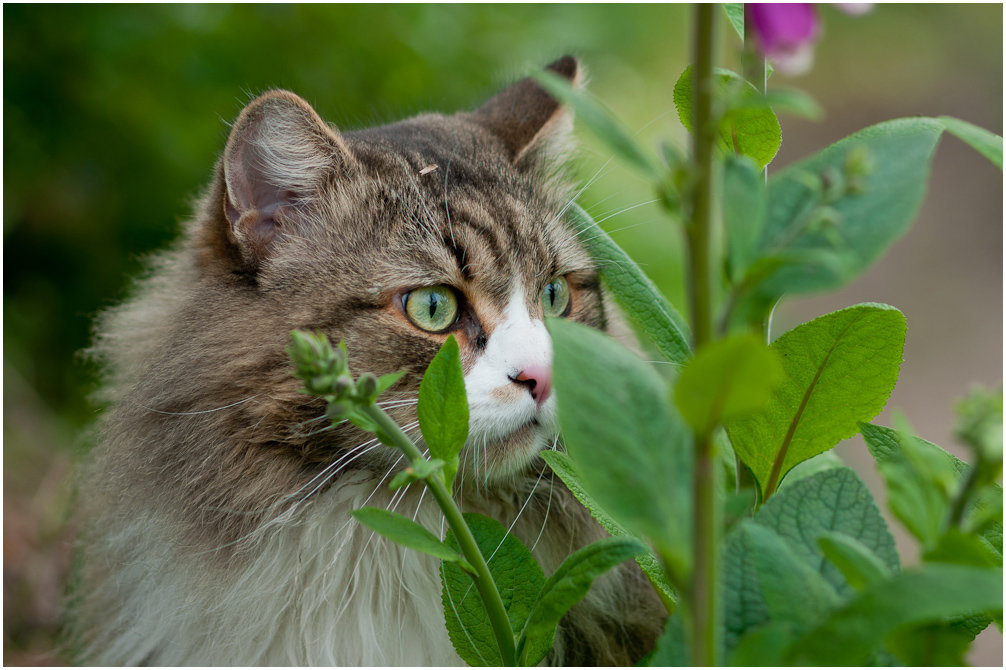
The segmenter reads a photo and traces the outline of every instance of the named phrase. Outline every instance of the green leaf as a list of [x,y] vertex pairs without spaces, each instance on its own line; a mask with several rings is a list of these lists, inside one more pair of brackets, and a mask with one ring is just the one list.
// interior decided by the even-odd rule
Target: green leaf
[[827,451],[800,463],[790,470],[782,482],[779,487],[780,490],[792,485],[801,480],[823,471],[846,466],[843,462],[833,451]]
[[[888,505],[897,518],[924,544],[932,545],[939,536],[952,492],[963,478],[968,469],[968,464],[948,453],[935,444],[914,436],[904,435],[890,428],[865,423],[860,425],[861,432],[869,450],[877,462],[888,489]],[[980,535],[1002,556],[1002,522],[994,518],[997,510],[992,507],[993,518],[986,524],[981,524]],[[969,511],[970,517],[980,517],[990,503],[988,498],[979,497],[970,502]],[[998,507],[1001,511],[1002,488],[992,484],[988,497],[998,497]]]
[[[901,441],[902,436],[895,430],[891,428],[868,423],[860,423],[860,431],[872,456],[877,461],[878,465],[895,461],[902,457],[903,448]],[[969,467],[967,463],[947,452],[937,445],[918,437],[913,436],[915,446],[918,450],[932,453],[942,464],[942,469],[955,476],[961,476]]]
[[749,534],[749,546],[754,555],[761,593],[765,600],[771,620],[785,622],[798,631],[809,628],[841,601],[832,586],[819,575],[794,549],[794,545],[766,527],[746,520],[741,523],[741,531]]
[[641,172],[650,180],[660,177],[661,172],[652,156],[641,148],[634,138],[629,134],[611,112],[598,101],[590,97],[585,91],[574,89],[567,80],[549,71],[542,71],[533,75],[537,82],[559,101],[572,109],[577,119],[585,125],[616,155]]
[[728,271],[733,283],[739,282],[748,270],[758,259],[758,249],[767,210],[767,192],[764,177],[758,167],[750,158],[731,156],[725,161],[723,183],[723,214],[728,246]]
[[832,564],[827,562],[818,541],[821,537],[833,532],[841,533],[860,542],[878,557],[890,572],[899,570],[899,560],[894,540],[868,489],[855,472],[848,468],[842,467],[822,471],[784,488],[765,503],[755,516],[756,522],[772,529],[788,541],[794,552],[808,565],[812,565],[837,592],[843,595],[850,595],[852,590],[841,572]]
[[967,665],[965,655],[973,638],[967,632],[956,629],[946,624],[930,624],[923,626],[896,631],[890,637],[886,645],[901,662],[910,667],[931,667],[946,666],[961,667]]
[[781,358],[786,380],[775,388],[772,401],[766,409],[726,423],[736,454],[749,466],[761,485],[766,499],[772,494],[783,476],[795,465],[829,449],[857,432],[858,422],[871,418],[881,411],[896,382],[901,361],[906,328],[904,316],[891,306],[867,303],[840,310],[813,320],[782,335],[770,346]]
[[367,527],[381,535],[399,544],[436,557],[444,561],[460,563],[467,571],[472,569],[458,551],[447,546],[422,525],[400,514],[382,508],[364,507],[351,511],[352,516]]
[[1002,137],[982,128],[962,120],[947,116],[942,116],[937,118],[942,123],[946,130],[969,145],[1001,169],[1003,168],[1003,141]]
[[868,547],[858,540],[844,533],[828,531],[818,537],[818,543],[824,555],[841,573],[845,580],[853,589],[860,591],[872,584],[888,579],[892,575],[889,567]]
[[638,357],[602,333],[570,320],[552,319],[546,323],[553,339],[555,388],[557,395],[559,424],[570,456],[576,464],[583,487],[620,523],[634,534],[648,538],[662,555],[672,562],[669,568],[687,574],[690,540],[691,434],[667,401],[667,387],[655,371]]
[[[842,140],[819,153],[771,175],[768,187],[769,207],[758,255],[775,256],[787,251],[799,252],[757,284],[754,303],[771,304],[781,295],[834,289],[855,277],[881,256],[891,244],[906,231],[915,217],[925,194],[931,158],[944,126],[940,121],[923,118],[893,120],[872,126]],[[800,254],[812,251],[825,252],[834,259],[827,263],[820,263],[820,254],[800,260]],[[821,205],[827,205],[831,223],[818,225]]]
[[955,528],[951,528],[940,536],[934,545],[923,553],[923,560],[930,563],[935,562],[982,567],[1002,567],[1002,557],[986,542],[975,535],[965,533]]
[[[719,97],[730,101],[726,113],[722,115],[718,125],[719,147],[725,151],[751,157],[762,169],[773,159],[781,144],[781,131],[777,117],[768,104],[745,96],[757,90],[733,71],[717,68],[714,76]],[[690,132],[694,132],[692,119],[694,99],[694,67],[689,65],[676,81],[673,93],[674,102],[681,122]]]
[[[513,630],[520,632],[538,598],[545,580],[541,569],[526,547],[497,521],[478,514],[464,514],[465,519],[487,564],[498,589]],[[468,573],[451,563],[444,562],[441,567],[442,597],[445,621],[450,639],[460,657],[472,666],[498,666],[503,664],[494,633],[479,592]],[[446,545],[456,551],[461,551],[453,534],[449,531],[445,540]],[[529,650],[529,655],[542,653],[538,647]]]
[[[540,455],[575,497],[591,514],[610,535],[618,537],[632,537],[631,533],[607,513],[601,506],[583,487],[574,464],[567,454],[556,451],[544,451]],[[636,561],[651,583],[670,614],[676,609],[677,597],[656,555],[651,550],[636,556]]]
[[428,460],[424,458],[420,458],[415,460],[404,470],[398,473],[392,480],[389,485],[389,490],[393,491],[408,485],[418,480],[424,480],[433,474],[443,469],[446,465],[444,461],[440,459],[436,459]]
[[917,571],[905,572],[872,586],[829,616],[825,621],[795,643],[787,653],[787,665],[862,665],[883,643],[888,634],[902,626],[937,622],[951,616],[975,612],[1002,612],[1002,570],[938,564],[930,564]]
[[539,663],[552,645],[558,623],[568,610],[585,596],[596,577],[628,559],[646,550],[646,546],[637,539],[624,537],[600,540],[580,549],[568,557],[545,583],[538,601],[528,617],[521,636],[526,638],[526,646],[519,643],[518,653],[537,647],[545,651],[539,656],[519,655],[520,665],[534,666]]
[[762,343],[760,338],[752,334],[745,334],[713,342],[700,349],[682,371],[674,389],[674,399],[682,415],[697,434],[706,434],[723,421],[744,416],[767,405],[771,399],[771,390],[783,379],[782,368],[775,353]]
[[691,665],[689,642],[685,633],[682,614],[679,610],[667,619],[664,632],[658,640],[652,653],[645,659],[645,663],[638,664],[653,667],[687,667]]
[[417,410],[420,429],[429,449],[431,457],[441,459],[447,464],[444,469],[446,483],[450,486],[457,469],[458,455],[468,437],[469,421],[469,412],[459,349],[454,336],[450,334],[426,370],[420,385]]
[[377,394],[378,396],[382,394],[397,382],[406,372],[405,370],[397,372],[386,374],[379,377],[378,380]]
[[1003,392],[1001,387],[992,391],[981,388],[974,388],[966,397],[956,404],[957,419],[954,429],[954,435],[974,450],[979,456],[979,461],[987,461],[991,467],[990,477],[982,477],[983,480],[994,481],[1001,473],[1001,466],[1003,450]]
[[735,667],[780,667],[784,665],[784,652],[794,638],[795,634],[790,624],[783,622],[770,622],[762,626],[749,631],[739,639],[729,658],[729,665]]
[[839,603],[839,597],[832,586],[807,562],[796,551],[792,544],[766,526],[747,520],[739,523],[730,534],[725,544],[724,577],[724,615],[727,651],[733,650],[742,635],[769,622],[785,623],[796,632],[807,629],[823,619],[828,612]]
[[580,206],[574,203],[569,208],[570,219],[578,234],[578,238],[586,247],[601,269],[602,278],[632,323],[650,339],[665,358],[672,363],[682,363],[689,356],[690,348],[685,321],[638,266],[590,217]]
[[744,33],[745,29],[744,3],[724,3],[723,8],[724,12],[730,23],[740,38],[743,44],[745,37]]

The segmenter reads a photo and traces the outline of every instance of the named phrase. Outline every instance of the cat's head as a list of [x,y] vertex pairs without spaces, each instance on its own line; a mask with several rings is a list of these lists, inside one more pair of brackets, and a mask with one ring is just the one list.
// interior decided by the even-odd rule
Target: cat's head
[[[514,83],[473,112],[424,115],[382,127],[342,133],[325,123],[303,99],[282,90],[262,95],[247,106],[233,125],[197,239],[200,271],[242,297],[245,312],[242,339],[266,340],[274,353],[291,329],[321,329],[335,342],[346,341],[352,371],[381,374],[402,370],[409,372],[382,400],[400,423],[414,422],[416,393],[422,373],[449,334],[460,344],[470,411],[470,437],[462,461],[489,482],[521,472],[541,449],[551,446],[556,437],[555,399],[551,391],[551,342],[543,320],[551,315],[605,328],[605,309],[594,264],[563,217],[572,195],[557,175],[556,164],[570,127],[569,113],[531,78]],[[328,431],[296,432],[305,452],[320,460],[346,454],[366,441],[354,428],[344,426]],[[271,395],[293,417],[303,418],[289,405],[308,406],[308,398],[296,395],[293,379],[279,380],[273,372]],[[566,56],[548,68],[576,84],[581,77],[577,60]],[[376,447],[356,462],[386,465],[394,459],[390,449]]]

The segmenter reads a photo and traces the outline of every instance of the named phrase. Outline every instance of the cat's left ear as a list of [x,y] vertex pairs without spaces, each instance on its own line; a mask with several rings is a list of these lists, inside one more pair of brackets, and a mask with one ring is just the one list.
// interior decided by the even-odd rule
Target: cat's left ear
[[[572,115],[567,109],[532,78],[526,78],[508,87],[485,103],[471,115],[502,141],[514,164],[519,163],[529,155],[548,148],[568,135],[572,127]],[[547,66],[546,69],[568,80],[574,87],[580,85],[582,73],[579,62],[575,57],[567,55]]]
[[242,111],[232,128],[222,160],[223,186],[222,208],[228,225],[227,238],[238,250],[246,269],[254,270],[273,253],[276,243],[285,235],[302,233],[302,210],[330,179],[354,160],[340,135],[323,121],[310,105],[300,97],[288,91],[274,90],[259,96]]

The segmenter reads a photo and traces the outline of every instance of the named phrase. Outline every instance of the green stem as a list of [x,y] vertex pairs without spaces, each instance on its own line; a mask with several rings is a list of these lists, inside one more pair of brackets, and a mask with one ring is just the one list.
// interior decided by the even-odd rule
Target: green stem
[[[476,572],[472,577],[485,605],[499,648],[504,666],[512,666],[516,664],[514,636],[505,607],[487,564],[460,510],[440,477],[432,476],[423,481],[440,507],[459,545],[464,556]],[[412,461],[423,458],[422,453],[398,425],[378,406],[371,404],[360,407],[360,411],[376,423],[378,427],[394,441],[395,445]]]
[[[715,158],[716,122],[713,109],[714,95],[713,63],[716,47],[715,4],[701,4],[696,7],[695,92],[693,154],[697,169],[696,181],[692,204],[692,218],[688,237],[691,268],[691,300],[695,351],[713,338],[713,277],[712,246],[715,211]],[[693,482],[693,577],[690,597],[692,666],[713,666],[717,662],[718,604],[717,590],[718,562],[717,540],[719,519],[715,485],[717,461],[711,430],[696,436],[695,468]]]
[[715,51],[715,24],[712,5],[704,4],[697,7],[696,75],[694,111],[695,131],[693,138],[693,155],[697,168],[696,180],[692,202],[692,220],[688,232],[689,255],[691,264],[691,303],[693,322],[693,339],[696,350],[711,339],[713,334],[712,293],[713,278],[711,252],[713,233],[716,124],[713,115],[713,55]]
[[961,526],[967,508],[967,504],[971,496],[973,489],[977,486],[979,473],[982,464],[982,458],[980,450],[975,450],[979,453],[976,461],[970,468],[956,495],[951,504],[944,526],[944,533],[952,528],[957,528]]

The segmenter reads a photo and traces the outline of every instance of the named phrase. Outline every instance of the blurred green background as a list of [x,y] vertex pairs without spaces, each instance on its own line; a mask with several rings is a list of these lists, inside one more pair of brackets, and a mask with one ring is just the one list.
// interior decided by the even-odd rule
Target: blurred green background
[[[88,400],[97,374],[77,353],[86,346],[94,313],[123,298],[145,255],[173,238],[208,178],[231,121],[251,96],[273,86],[292,89],[311,101],[323,116],[345,129],[394,120],[421,111],[472,108],[504,84],[570,51],[589,68],[589,88],[647,143],[686,140],[673,112],[671,87],[688,60],[689,9],[685,6],[582,5],[37,6],[4,5],[4,659],[7,664],[63,663],[69,660],[55,639],[73,529],[67,522],[73,461],[87,446],[86,429],[99,409]],[[877,267],[839,294],[787,303],[777,314],[775,330],[864,299],[890,302],[905,311],[909,322],[906,364],[890,406],[902,408],[923,436],[950,447],[951,400],[964,394],[971,379],[997,385],[1002,371],[1002,175],[955,140],[946,139],[937,154],[930,191],[918,224]],[[824,33],[811,73],[783,83],[809,91],[827,111],[822,123],[782,118],[784,142],[775,165],[784,165],[870,123],[905,115],[955,115],[1002,134],[1002,5],[883,5],[855,20],[823,5]],[[599,176],[580,200],[683,308],[678,233],[650,202],[651,192],[578,127],[583,146],[576,171],[583,180]],[[1002,635],[985,633],[974,660],[1001,660]],[[723,25],[722,62],[736,66],[738,41]],[[853,444],[842,452],[870,478],[870,467]]]

